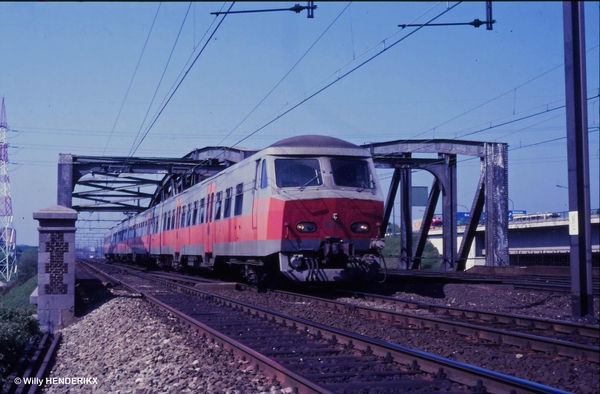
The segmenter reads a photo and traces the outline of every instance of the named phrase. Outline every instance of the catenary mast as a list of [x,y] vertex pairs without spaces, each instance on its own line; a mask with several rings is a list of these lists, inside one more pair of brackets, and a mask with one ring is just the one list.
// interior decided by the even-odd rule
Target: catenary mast
[[2,104],[0,112],[0,276],[7,282],[17,273],[16,255],[15,251],[16,247],[16,233],[13,227],[13,221],[12,202],[10,190],[10,180],[8,172],[8,157],[7,120],[4,99],[2,97]]

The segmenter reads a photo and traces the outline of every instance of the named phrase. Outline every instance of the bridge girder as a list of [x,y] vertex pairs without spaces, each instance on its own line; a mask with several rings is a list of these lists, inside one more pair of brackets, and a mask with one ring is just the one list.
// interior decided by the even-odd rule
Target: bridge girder
[[[468,251],[475,235],[475,229],[485,209],[487,223],[486,240],[486,265],[508,265],[508,171],[507,144],[491,142],[440,140],[400,140],[366,144],[362,146],[371,152],[376,167],[396,169],[387,201],[381,235],[385,233],[397,190],[401,187],[401,209],[404,234],[402,238],[403,258],[406,268],[418,268],[433,215],[440,193],[442,197],[444,244],[442,255],[445,269],[464,270]],[[83,212],[118,212],[131,213],[140,212],[214,175],[228,167],[254,154],[254,150],[226,147],[207,147],[194,150],[182,158],[147,158],[59,155],[58,174],[58,204]],[[457,154],[480,158],[480,180],[472,205],[465,235],[458,251],[456,237],[457,186],[456,163]],[[411,172],[414,168],[431,172],[435,177],[414,252],[412,246],[412,220],[411,216],[412,186]],[[412,155],[421,153],[435,153],[439,158],[417,158]],[[73,198],[93,202],[86,205],[73,205]],[[147,178],[158,174],[163,174],[162,179]],[[85,188],[76,192],[75,187]],[[152,192],[141,190],[151,188]]]
[[[388,224],[397,190],[401,186],[401,219],[402,227],[400,264],[406,268],[418,269],[438,199],[442,194],[443,236],[444,240],[442,269],[464,270],[468,252],[475,236],[475,230],[484,211],[486,219],[486,266],[509,265],[508,240],[508,145],[504,143],[437,139],[439,140],[401,140],[373,143],[363,145],[373,156],[376,168],[395,168],[388,196],[383,223],[381,227],[383,236]],[[473,201],[461,246],[457,249],[457,155],[480,157],[480,179]],[[412,213],[412,178],[409,172],[413,169],[425,170],[433,174],[434,180],[417,239],[416,247],[413,254],[412,241]],[[433,154],[437,154],[438,158],[416,158],[413,154]]]
[[[60,154],[58,168],[58,205],[69,207],[81,212],[116,212],[133,213],[143,211],[165,199],[186,189],[203,180],[211,177],[233,164],[255,153],[257,151],[238,148],[222,147],[207,147],[194,150],[182,158],[107,157],[101,156],[80,156],[69,154]],[[73,199],[91,201],[91,204],[73,204]],[[156,178],[162,174],[162,179]]]

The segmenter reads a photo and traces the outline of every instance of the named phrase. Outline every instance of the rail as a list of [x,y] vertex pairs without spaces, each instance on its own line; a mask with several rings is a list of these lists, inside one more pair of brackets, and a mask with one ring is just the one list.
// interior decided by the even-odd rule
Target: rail
[[[470,386],[476,389],[492,392],[540,393],[564,393],[564,391],[514,377],[448,359],[424,352],[331,327],[244,303],[230,298],[209,293],[191,287],[152,278],[152,280],[175,288],[180,292],[193,293],[205,298],[218,299],[219,303],[236,308],[241,311],[250,312],[255,316],[271,323],[290,327],[297,326],[304,327],[304,331],[317,332],[319,337],[328,342],[339,343],[345,343],[360,351],[364,354],[372,354],[398,363],[410,365],[418,365],[418,369],[430,373],[434,376],[441,377]],[[206,333],[234,350],[243,349],[243,345],[229,345],[231,339],[220,334],[207,327]],[[324,388],[317,389],[313,386],[308,386],[304,389],[298,389],[302,392],[331,392]],[[195,327],[197,323],[194,319],[176,313],[182,319]],[[136,289],[135,291],[152,300],[147,294]],[[131,273],[132,276],[142,277],[141,273]],[[280,379],[276,368],[273,372]],[[165,307],[159,300],[156,304]],[[263,368],[271,368],[266,364]],[[114,278],[115,281],[122,282]],[[250,357],[251,353],[246,356]]]

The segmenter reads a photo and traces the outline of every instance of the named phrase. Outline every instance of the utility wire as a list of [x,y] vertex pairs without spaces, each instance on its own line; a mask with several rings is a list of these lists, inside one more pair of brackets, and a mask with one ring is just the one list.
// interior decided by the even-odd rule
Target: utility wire
[[[218,18],[214,18],[204,33],[203,37],[198,41],[198,45],[197,45],[194,37],[194,48],[185,64],[179,74],[175,79],[175,81],[169,90],[167,94],[159,106],[160,108],[164,104],[167,99],[168,95],[176,88],[177,83],[184,73],[190,63],[194,57],[194,55],[198,46],[205,38],[209,33],[209,32],[217,19]],[[226,4],[224,3],[221,9],[222,10]],[[195,5],[197,3],[194,3],[194,7]]]
[[143,120],[141,124],[129,154],[131,156],[133,155],[132,151],[141,132],[144,124],[145,123],[151,108],[157,95],[157,94],[169,65],[173,54],[176,47],[185,23],[187,19],[192,3],[191,1],[187,9],[178,33],[175,40],[168,58],[167,62],[164,67],[163,72],[158,83],[151,101],[148,107],[147,111]]
[[155,23],[160,9],[163,2],[160,2],[158,7],[148,34],[141,53],[136,66],[128,87],[124,98],[112,128],[110,132],[108,140],[102,154],[103,155],[105,154],[119,119],[130,90],[136,75],[147,45]]
[[[567,138],[567,136],[562,136],[557,138],[541,141],[517,147],[508,150],[510,151],[537,146],[552,142],[563,140]],[[588,130],[588,135],[598,131],[598,128],[591,128],[591,130]]]
[[[152,122],[149,126],[137,145],[132,149],[131,155],[135,154],[135,153],[150,131],[159,118],[162,113],[189,73],[191,69],[194,65],[207,46],[211,41],[212,38],[219,28],[223,22],[227,15],[226,13],[221,20],[215,28],[198,54],[194,60],[172,92],[160,110],[157,114]],[[232,8],[235,3],[233,1],[228,11]]]
[[273,92],[290,74],[298,65],[308,54],[316,45],[321,39],[344,13],[351,3],[351,1],[339,14],[321,34],[309,48],[305,52],[290,69],[274,86],[244,118],[216,145],[222,144],[224,140],[228,138],[234,132],[252,115],[256,110]]
[[[491,126],[471,132],[462,135],[455,138],[456,139],[464,138],[465,137],[480,133],[484,131],[514,123],[531,118],[541,115],[553,112],[557,110],[562,109],[566,107],[566,104],[561,106],[557,107],[529,115],[509,121],[492,126]],[[592,97],[588,99],[589,101],[595,97]]]
[[[317,43],[330,28],[351,4],[350,2],[320,36],[298,61],[296,63],[292,68],[259,103],[235,128],[224,137],[218,145],[219,145],[237,129],[260,105],[291,72],[300,62]],[[257,133],[260,129],[238,141],[234,146],[242,142]],[[296,107],[312,97],[311,96],[291,109],[272,121],[271,123],[292,110]],[[414,19],[417,20],[432,10],[436,6],[434,6]],[[380,41],[378,45],[379,45],[400,32],[398,31],[382,41]],[[395,42],[392,46],[415,32],[420,29],[417,29],[412,33]],[[203,161],[196,166],[195,168],[203,166],[208,161]],[[374,46],[359,55],[359,57],[372,50],[375,46]],[[437,16],[436,19],[451,9],[451,8],[447,8],[445,12]],[[363,63],[364,64],[384,51],[382,51]],[[356,59],[353,52],[353,60],[347,63],[344,67]],[[225,152],[217,153],[217,157]],[[452,8],[458,5],[460,3],[456,3]],[[356,67],[357,68],[362,66],[362,64]],[[321,91],[327,88],[327,86],[321,90]],[[352,70],[346,74],[348,74],[354,70]],[[262,127],[265,128],[268,124]],[[315,95],[319,93],[318,91]],[[432,22],[430,21],[426,23]]]
[[[385,42],[398,34],[403,30],[399,29],[396,32],[363,51],[363,52],[356,56],[353,48],[353,55],[352,60],[349,61],[332,74],[324,79],[318,83],[312,88],[307,91],[310,91],[314,89],[324,83],[328,80],[333,76],[337,74],[339,79],[340,71],[355,61],[359,58],[366,54],[385,43]],[[430,12],[441,3],[437,3],[421,14],[415,18],[410,22],[414,22]],[[306,100],[306,91],[302,96]],[[281,109],[279,109],[277,113],[278,115]],[[304,102],[300,102],[298,105],[302,104]],[[274,114],[270,115],[274,117]],[[244,141],[242,140],[237,143]],[[299,98],[293,99],[295,100]],[[282,116],[286,114],[280,115]]]
[[[390,45],[384,48],[379,52],[364,61],[348,71],[338,76],[337,79],[329,83],[314,93],[305,98],[298,103],[274,118],[245,137],[238,141],[236,145],[244,141],[292,111],[299,106],[319,94],[357,70],[361,68],[374,59],[378,57],[417,32],[429,23],[439,18],[460,4],[462,2],[458,2],[445,10],[419,27],[394,42]],[[385,45],[385,39],[382,43]]]
[[[453,121],[488,104],[526,85],[534,81],[563,66],[564,66],[564,62],[560,64],[525,82],[483,103],[460,114],[430,129],[415,135],[410,139],[413,139],[431,131],[435,131],[436,129]],[[600,45],[597,45],[589,49],[585,52],[589,52],[599,47]],[[465,134],[466,136],[471,134]]]

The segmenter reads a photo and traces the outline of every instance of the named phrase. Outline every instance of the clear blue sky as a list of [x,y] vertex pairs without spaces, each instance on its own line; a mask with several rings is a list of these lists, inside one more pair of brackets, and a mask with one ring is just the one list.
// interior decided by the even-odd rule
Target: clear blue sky
[[[499,127],[494,126],[565,105],[562,2],[493,2],[493,17],[497,21],[492,31],[469,26],[426,27],[392,46],[415,29],[399,30],[398,24],[425,22],[444,12],[448,3],[399,2],[317,3],[314,20],[292,12],[227,15],[152,128],[147,128],[191,58],[195,58],[221,19],[209,14],[229,7],[231,3],[193,3],[183,23],[189,3],[0,2],[0,96],[5,97],[9,129],[9,166],[14,216],[19,244],[37,244],[37,222],[32,219],[32,212],[55,204],[58,154],[125,156],[131,153],[136,138],[148,132],[134,156],[181,157],[195,148],[219,144],[261,148],[285,137],[304,134],[323,134],[342,138],[357,144],[398,139],[455,138],[509,143],[509,207],[534,212],[567,211],[567,190],[555,185],[567,185],[567,163],[564,108]],[[599,208],[599,18],[599,2],[586,2],[587,79],[589,100],[591,208]],[[459,163],[459,206],[470,206],[479,170],[474,160]],[[440,17],[436,22],[466,22],[485,18],[485,2],[462,3]],[[389,49],[284,116],[255,133],[258,129],[329,83],[385,49]],[[235,3],[233,10],[292,7],[291,3],[243,3]],[[415,185],[431,185],[430,175],[417,174]],[[156,14],[156,20],[141,60],[140,56]],[[79,218],[98,218],[83,212]]]

